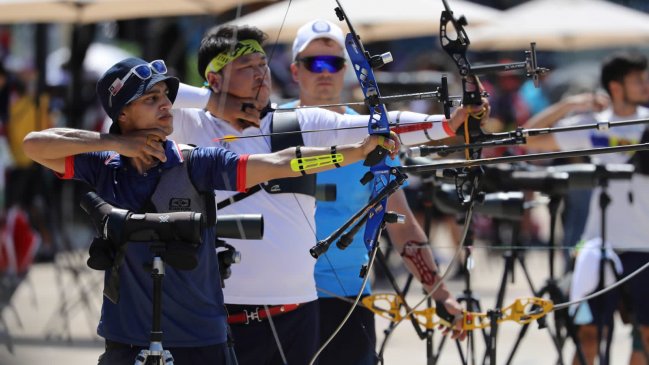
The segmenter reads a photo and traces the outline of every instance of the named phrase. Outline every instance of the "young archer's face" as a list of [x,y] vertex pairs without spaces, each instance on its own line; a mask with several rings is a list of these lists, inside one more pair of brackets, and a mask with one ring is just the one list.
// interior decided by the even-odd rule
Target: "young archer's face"
[[171,112],[172,104],[168,97],[168,87],[165,81],[161,81],[156,84],[147,91],[144,95],[128,104],[122,111],[119,118],[120,127],[123,133],[127,133],[131,131],[156,128],[165,131],[169,136],[173,131],[173,118]]
[[267,63],[266,55],[261,53],[252,53],[237,58],[225,66],[217,75],[216,82],[212,86],[217,88],[217,92],[225,92],[241,98],[246,98],[255,99],[261,105],[265,105],[269,102],[271,90],[271,79],[270,70]]

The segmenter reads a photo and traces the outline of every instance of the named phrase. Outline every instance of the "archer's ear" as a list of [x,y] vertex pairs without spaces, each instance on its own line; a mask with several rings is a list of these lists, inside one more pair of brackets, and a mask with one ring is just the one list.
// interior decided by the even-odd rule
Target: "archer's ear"
[[220,93],[223,86],[223,78],[221,74],[222,73],[209,72],[207,76],[207,81],[211,90],[216,93]]
[[294,62],[290,64],[290,69],[293,80],[294,81],[297,83],[299,83],[298,74],[299,70],[298,67],[297,62]]
[[125,125],[127,122],[128,118],[126,112],[126,108],[127,107],[123,108],[118,117],[118,121],[120,125]]

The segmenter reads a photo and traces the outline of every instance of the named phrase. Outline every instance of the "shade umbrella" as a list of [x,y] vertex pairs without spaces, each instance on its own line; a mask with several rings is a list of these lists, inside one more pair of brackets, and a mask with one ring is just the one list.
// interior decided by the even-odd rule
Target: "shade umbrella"
[[471,38],[473,50],[517,50],[529,48],[530,41],[536,41],[538,50],[561,51],[568,51],[615,47],[639,44],[645,45],[649,43],[649,14],[602,0],[533,0],[505,11],[497,22],[474,30]]
[[223,11],[244,4],[256,2],[266,2],[271,0],[0,0],[0,24],[13,23],[40,22],[44,23],[65,22],[81,24],[124,19],[210,14],[218,14]]
[[[87,49],[83,64],[84,76],[89,80],[95,81],[107,70],[113,65],[118,62],[133,55],[126,51],[116,46],[102,43],[92,43]],[[65,46],[54,51],[47,56],[46,65],[47,85],[52,86],[58,86],[67,84],[68,75],[64,71],[65,65],[69,63],[71,55],[70,49]]]
[[[374,0],[370,2],[363,0],[341,0],[342,5],[349,16],[354,27],[365,41],[387,40],[432,35],[437,35],[439,31],[439,21],[441,12],[444,8],[442,1],[428,0]],[[241,25],[247,24],[256,26],[269,34],[269,39],[274,41],[279,33],[279,42],[284,43],[292,42],[299,27],[312,20],[318,18],[326,19],[338,24],[344,29],[346,28],[335,15],[334,9],[337,4],[332,0],[294,0],[288,8],[288,1],[284,1],[274,4],[235,20],[230,23]],[[449,4],[457,17],[464,14],[470,25],[478,24],[497,19],[502,11],[462,0],[448,0]],[[286,13],[286,21],[282,21]]]

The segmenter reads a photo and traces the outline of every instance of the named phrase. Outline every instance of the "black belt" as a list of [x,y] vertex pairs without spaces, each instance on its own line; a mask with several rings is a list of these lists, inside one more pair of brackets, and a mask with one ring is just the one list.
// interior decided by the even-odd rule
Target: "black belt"
[[105,349],[108,350],[130,349],[139,348],[144,348],[148,346],[140,346],[131,344],[127,344],[106,339],[105,342]]

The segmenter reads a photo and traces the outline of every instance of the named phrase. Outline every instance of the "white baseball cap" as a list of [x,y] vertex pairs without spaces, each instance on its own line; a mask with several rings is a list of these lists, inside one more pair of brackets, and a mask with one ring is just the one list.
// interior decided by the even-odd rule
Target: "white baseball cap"
[[339,44],[345,50],[345,43],[342,29],[335,24],[323,19],[316,19],[300,27],[295,38],[292,49],[293,53],[293,60],[295,60],[298,54],[304,50],[313,40],[321,38],[327,38],[332,40]]

